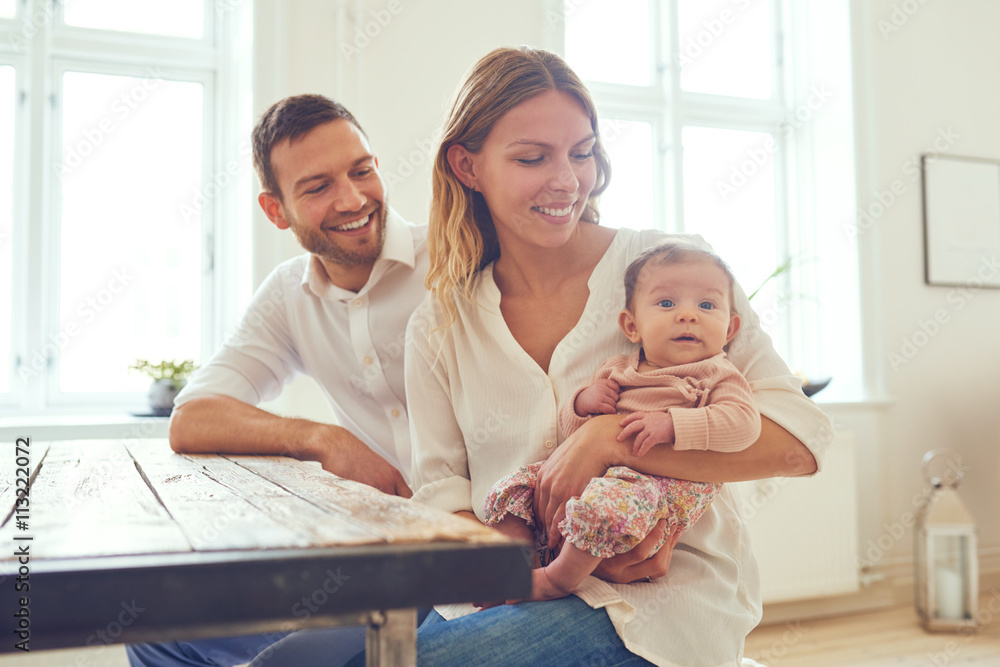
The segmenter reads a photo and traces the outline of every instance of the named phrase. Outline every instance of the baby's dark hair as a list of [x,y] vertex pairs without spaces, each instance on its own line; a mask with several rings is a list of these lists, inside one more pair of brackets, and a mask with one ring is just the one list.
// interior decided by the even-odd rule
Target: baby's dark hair
[[734,299],[733,295],[735,282],[734,274],[726,262],[713,252],[701,248],[687,242],[675,241],[668,241],[647,249],[640,254],[629,266],[626,271],[624,281],[626,297],[625,307],[631,311],[634,293],[643,269],[651,262],[658,265],[688,261],[698,258],[710,260],[725,272],[729,285],[729,299],[732,312],[736,312],[733,303]]

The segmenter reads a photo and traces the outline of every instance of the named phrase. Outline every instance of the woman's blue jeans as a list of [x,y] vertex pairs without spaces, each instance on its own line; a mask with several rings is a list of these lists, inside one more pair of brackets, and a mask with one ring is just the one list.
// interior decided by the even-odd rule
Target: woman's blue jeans
[[[650,665],[648,661],[633,654],[625,648],[604,610],[591,608],[575,595],[557,600],[498,606],[449,621],[432,611],[418,630],[418,664],[432,666],[480,667],[544,664],[550,666],[608,667]],[[233,665],[248,661],[255,654],[251,667],[278,667],[292,665],[303,667],[340,665],[351,655],[346,667],[364,667],[364,627],[344,627],[293,633],[270,645],[282,635],[244,637],[127,647],[132,665],[154,667],[173,665]]]
[[[533,665],[587,667],[637,666],[652,664],[627,650],[615,630],[605,610],[591,608],[575,595],[557,600],[506,605],[484,610],[447,622],[436,611],[430,614],[418,631],[418,664],[439,667],[475,665],[479,667],[508,667],[512,665]],[[347,663],[347,667],[364,667],[364,653]],[[295,662],[304,667],[323,664],[319,662]],[[293,636],[283,641],[292,642]]]

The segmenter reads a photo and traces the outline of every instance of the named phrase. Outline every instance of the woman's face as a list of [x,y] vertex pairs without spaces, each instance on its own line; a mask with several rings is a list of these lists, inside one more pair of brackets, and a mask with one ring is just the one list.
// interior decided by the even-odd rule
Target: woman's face
[[573,96],[552,89],[527,100],[509,111],[495,124],[479,153],[470,156],[473,163],[474,185],[483,195],[489,207],[501,246],[510,249],[517,244],[549,248],[562,246],[576,228],[596,180],[596,165],[593,154],[595,139],[590,117]]

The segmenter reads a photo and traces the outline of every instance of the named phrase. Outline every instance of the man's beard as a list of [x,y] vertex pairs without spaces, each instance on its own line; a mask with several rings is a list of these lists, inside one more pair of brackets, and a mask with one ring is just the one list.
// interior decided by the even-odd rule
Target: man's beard
[[[379,256],[383,248],[386,232],[387,207],[384,202],[369,215],[378,217],[369,221],[368,225],[377,224],[377,235],[373,243],[358,250],[349,250],[341,246],[331,239],[326,233],[309,228],[304,228],[297,225],[291,225],[292,230],[298,241],[304,249],[326,261],[345,266],[360,266],[372,264]],[[328,222],[324,220],[324,227],[328,226]]]

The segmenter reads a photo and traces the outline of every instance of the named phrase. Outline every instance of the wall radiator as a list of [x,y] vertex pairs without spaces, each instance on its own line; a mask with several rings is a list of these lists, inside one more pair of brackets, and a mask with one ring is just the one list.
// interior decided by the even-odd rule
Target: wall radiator
[[859,587],[859,567],[857,557],[858,527],[858,508],[856,488],[855,455],[856,439],[853,433],[839,433],[827,449],[822,473],[810,478],[780,478],[736,484],[744,500],[744,515],[750,527],[752,543],[760,568],[762,598],[765,603],[827,596],[857,591]]

